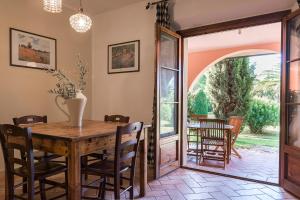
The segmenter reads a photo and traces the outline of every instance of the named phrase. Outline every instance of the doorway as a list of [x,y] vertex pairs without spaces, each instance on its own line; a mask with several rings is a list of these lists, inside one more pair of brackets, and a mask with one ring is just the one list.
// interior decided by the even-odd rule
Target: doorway
[[[232,116],[238,116],[243,118],[243,122],[234,125],[239,131],[233,136],[235,140],[231,159],[224,168],[222,162],[216,161],[205,162],[200,158],[200,162],[197,162],[197,157],[192,153],[197,143],[192,129],[188,129],[188,153],[186,166],[200,170],[223,174],[258,181],[267,182],[273,184],[279,184],[279,142],[280,85],[281,53],[281,22],[268,24],[197,36],[188,38],[187,47],[188,45],[188,108],[187,117],[189,122],[193,121],[193,116],[204,116],[209,119],[225,119],[226,121]],[[270,159],[265,160],[266,157]]]

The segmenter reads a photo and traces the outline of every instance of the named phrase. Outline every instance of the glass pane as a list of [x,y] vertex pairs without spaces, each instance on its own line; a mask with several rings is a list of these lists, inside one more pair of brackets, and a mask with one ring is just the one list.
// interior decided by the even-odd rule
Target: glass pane
[[288,108],[288,134],[287,143],[292,146],[295,146],[300,148],[300,106],[298,105],[289,105]]
[[292,60],[300,58],[300,16],[298,16],[294,18],[288,23],[288,36],[289,34],[288,43],[288,49],[290,49],[290,54],[287,58],[287,60]]
[[161,137],[164,137],[177,134],[177,105],[179,104],[176,104],[162,103],[160,109],[160,133]]
[[289,75],[288,73],[289,78],[288,81],[289,79],[288,93],[289,97],[288,101],[293,103],[300,102],[300,63],[298,60],[297,62],[293,62],[289,64]]
[[161,102],[177,102],[177,96],[178,90],[177,86],[178,80],[178,72],[162,68],[161,71],[161,82],[160,89]]
[[178,57],[178,53],[177,38],[174,37],[166,34],[162,32],[161,37],[160,58],[160,63],[161,67],[165,67],[177,69],[178,67],[178,62],[177,64]]

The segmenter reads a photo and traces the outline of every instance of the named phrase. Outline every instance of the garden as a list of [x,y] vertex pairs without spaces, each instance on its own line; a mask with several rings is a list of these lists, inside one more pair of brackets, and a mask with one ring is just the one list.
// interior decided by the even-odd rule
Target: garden
[[244,122],[241,132],[236,143],[236,148],[261,149],[269,151],[274,151],[278,150],[279,144],[279,123],[280,101],[280,54],[270,54],[268,55],[261,55],[245,57],[235,57],[227,58],[210,67],[206,72],[202,74],[189,90],[188,97],[188,115],[194,114],[226,119],[231,116],[243,116]]

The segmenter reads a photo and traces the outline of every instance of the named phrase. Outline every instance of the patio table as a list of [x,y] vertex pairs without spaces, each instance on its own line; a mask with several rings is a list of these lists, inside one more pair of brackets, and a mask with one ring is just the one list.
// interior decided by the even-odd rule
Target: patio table
[[[232,136],[231,131],[234,127],[234,126],[226,124],[224,128],[226,132],[228,140],[229,141],[231,142],[226,142],[227,146],[227,164],[228,164],[231,158],[231,144]],[[210,128],[209,125],[205,124],[195,123],[188,123],[187,126],[187,128],[194,129],[206,128]]]

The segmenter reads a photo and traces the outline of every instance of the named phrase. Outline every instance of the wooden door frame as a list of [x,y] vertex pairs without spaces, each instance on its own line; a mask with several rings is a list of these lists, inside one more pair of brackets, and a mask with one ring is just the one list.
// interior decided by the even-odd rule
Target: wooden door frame
[[[182,149],[181,151],[182,131],[182,126],[181,128],[182,120],[182,84],[182,50],[181,52],[182,44],[182,38],[179,34],[159,25],[160,24],[156,24],[155,26],[156,30],[156,43],[155,41],[156,46],[155,63],[156,65],[155,70],[156,98],[155,129],[156,134],[154,138],[155,147],[154,152],[154,160],[155,158],[154,165],[155,166],[154,173],[154,178],[156,179],[160,177],[161,176],[160,171],[160,155],[159,151],[160,145],[160,116],[158,116],[160,112],[160,59],[159,61],[160,47],[160,35],[162,31],[176,38],[179,38],[178,45],[178,67],[179,71],[178,76],[179,79],[177,83],[178,85],[178,116],[177,129],[178,133],[177,134],[179,138],[178,141],[179,141],[178,148],[178,155],[177,155],[179,162],[179,167],[181,167]],[[166,139],[168,138],[167,136]]]
[[[213,24],[198,27],[177,31],[178,34],[182,36],[182,58],[181,60],[182,68],[184,71],[184,57],[184,39],[191,37],[220,32],[238,29],[268,24],[272,23],[283,22],[283,19],[291,13],[291,10],[285,10],[277,12],[271,13],[256,16],[234,20]],[[186,130],[184,130],[184,125],[182,120],[181,123],[181,129],[182,127],[181,134],[181,161],[185,160],[186,155],[182,153],[184,143],[183,138],[184,140]],[[283,136],[282,128],[282,117],[280,114],[280,141],[281,141]],[[282,170],[281,162],[281,157],[279,155],[279,178]],[[283,35],[282,33],[281,43],[282,47],[281,48],[281,53],[283,53]],[[240,177],[232,177],[237,178],[244,180],[249,180],[251,179]],[[279,153],[281,156],[281,146],[281,142],[280,142]],[[282,102],[280,102],[280,107],[281,109],[280,113],[282,112]],[[264,181],[260,181],[252,180],[257,182],[268,183]],[[283,184],[280,179],[279,179],[279,185]],[[214,172],[204,171],[206,172],[215,174]],[[181,99],[183,100],[183,90]],[[182,162],[180,167],[184,167]],[[281,74],[281,79],[283,78],[283,74]],[[282,62],[281,67],[284,67]],[[183,119],[183,114],[180,118]],[[181,102],[182,107],[183,106],[183,102]],[[223,174],[217,174],[220,175],[227,175]],[[181,79],[183,82],[183,77]],[[184,86],[182,81],[183,88]],[[198,170],[201,171],[203,170]]]
[[[292,182],[288,181],[290,180],[285,180],[286,169],[287,167],[285,164],[285,153],[288,152],[292,154],[293,152],[297,153],[299,150],[299,148],[295,147],[293,149],[292,145],[289,149],[286,149],[286,142],[287,130],[288,122],[286,117],[288,113],[286,104],[287,100],[286,98],[287,92],[288,83],[287,76],[289,72],[287,70],[287,55],[291,54],[290,53],[290,49],[286,49],[287,45],[287,21],[290,20],[295,17],[300,15],[300,9],[298,9],[298,10],[289,15],[285,17],[284,17],[282,25],[283,26],[282,31],[283,29],[282,38],[282,68],[283,66],[282,75],[281,79],[282,77],[281,94],[282,92],[281,101],[281,116],[286,116],[282,118],[281,119],[281,124],[282,126],[280,127],[281,135],[280,142],[281,146],[280,153],[280,167],[281,165],[280,172],[280,185],[283,186],[289,190],[294,190],[296,195],[298,196],[300,195],[299,188],[295,188],[295,187]],[[291,61],[295,61],[297,60],[293,60]]]

